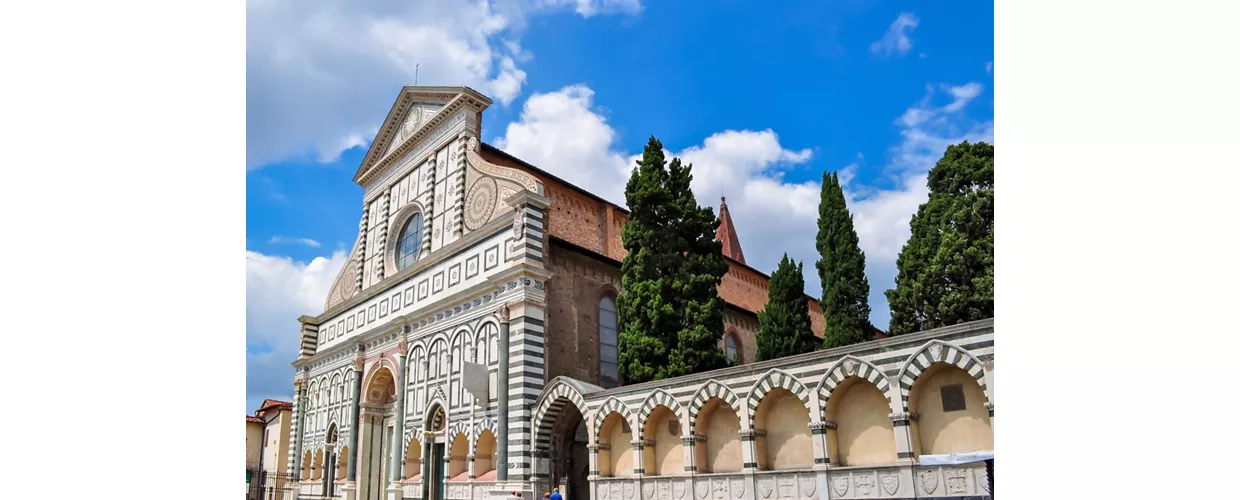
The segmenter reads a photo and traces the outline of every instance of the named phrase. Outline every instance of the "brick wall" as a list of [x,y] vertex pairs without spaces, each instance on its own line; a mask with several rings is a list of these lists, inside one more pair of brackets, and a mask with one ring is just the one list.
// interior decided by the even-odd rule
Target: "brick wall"
[[[622,246],[620,231],[627,218],[626,212],[620,207],[585,192],[539,169],[484,144],[480,153],[487,161],[530,173],[543,183],[545,196],[551,201],[546,223],[548,237],[561,239],[584,250],[553,242],[548,245],[548,265],[555,275],[550,281],[547,296],[550,319],[547,325],[547,356],[562,359],[574,359],[573,363],[549,362],[547,366],[547,380],[561,374],[592,383],[598,382],[597,308],[601,295],[619,290],[619,263],[627,253]],[[735,334],[741,341],[742,361],[752,363],[756,349],[755,334],[758,328],[756,313],[764,307],[768,297],[768,277],[745,265],[729,259],[729,270],[719,286],[720,296],[729,304],[744,311],[725,310],[725,334]],[[815,300],[810,299],[811,326],[817,336],[822,337],[824,323],[821,310]]]

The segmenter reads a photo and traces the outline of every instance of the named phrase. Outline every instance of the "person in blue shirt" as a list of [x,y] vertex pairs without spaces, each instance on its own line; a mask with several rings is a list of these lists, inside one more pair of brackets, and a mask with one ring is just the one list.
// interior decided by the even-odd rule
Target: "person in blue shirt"
[[550,497],[550,500],[563,500],[563,496],[559,493],[558,488],[554,488],[552,493]]

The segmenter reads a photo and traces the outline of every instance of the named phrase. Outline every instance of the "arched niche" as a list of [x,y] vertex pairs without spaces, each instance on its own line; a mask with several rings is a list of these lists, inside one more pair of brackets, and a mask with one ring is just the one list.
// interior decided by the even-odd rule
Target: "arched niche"
[[740,434],[741,424],[738,412],[721,397],[710,397],[698,411],[694,422],[695,458],[698,473],[723,473],[740,472],[743,467],[743,460]]
[[910,413],[918,416],[910,422],[915,455],[934,455],[994,450],[993,431],[988,410],[985,405],[987,398],[976,377],[955,365],[944,362],[935,362],[917,376],[909,392],[908,400]]
[[764,395],[755,409],[754,420],[755,439],[758,469],[765,470],[810,469],[813,465],[813,446],[809,427],[810,419],[809,410],[797,395],[782,387],[775,387]]
[[601,477],[630,477],[634,475],[632,440],[632,431],[628,422],[619,412],[613,411],[604,418],[597,437],[599,448],[599,471]]
[[880,389],[868,380],[855,376],[849,376],[835,386],[828,399],[825,409],[825,419],[830,424],[827,429],[828,455],[832,464],[844,466],[861,466],[891,464],[897,460],[893,425],[890,417],[890,404]]
[[681,440],[681,424],[676,413],[666,406],[658,405],[646,416],[642,435],[645,445],[643,449],[644,457],[644,475],[655,476],[682,475],[684,471],[684,453]]

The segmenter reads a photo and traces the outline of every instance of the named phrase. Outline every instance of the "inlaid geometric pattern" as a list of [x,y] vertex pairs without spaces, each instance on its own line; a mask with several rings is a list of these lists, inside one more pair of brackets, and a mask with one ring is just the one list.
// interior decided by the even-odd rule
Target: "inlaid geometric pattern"
[[936,339],[928,342],[912,355],[904,364],[899,373],[900,394],[902,411],[908,411],[908,400],[911,389],[918,376],[935,363],[946,363],[960,368],[971,375],[977,382],[985,394],[986,388],[982,364],[971,354],[956,346]]

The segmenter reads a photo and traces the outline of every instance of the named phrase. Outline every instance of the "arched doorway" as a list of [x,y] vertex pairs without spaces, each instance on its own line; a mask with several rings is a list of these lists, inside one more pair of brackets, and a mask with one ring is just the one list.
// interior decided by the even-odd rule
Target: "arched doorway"
[[590,454],[588,446],[591,433],[582,412],[586,405],[583,394],[601,389],[566,377],[556,377],[547,386],[534,405],[533,438],[535,460],[534,485],[537,494],[558,487],[565,500],[590,500],[590,493],[588,479],[590,471]]
[[395,441],[395,415],[396,387],[394,374],[387,366],[381,366],[371,376],[365,387],[362,400],[358,454],[358,498],[364,500],[383,500],[391,475],[389,470],[391,450],[394,445],[399,446]]
[[327,433],[325,443],[326,458],[323,466],[322,479],[322,483],[323,491],[325,496],[333,496],[336,481],[338,476],[337,471],[337,464],[338,460],[336,451],[338,439],[337,425],[332,423]]
[[434,403],[427,412],[422,428],[426,444],[424,444],[422,466],[422,498],[426,500],[444,500],[445,480],[444,475],[446,434],[445,430],[447,417],[445,410],[439,403]]
[[581,413],[574,404],[566,400],[554,424],[550,438],[549,463],[550,487],[559,488],[566,500],[590,500],[588,479],[589,467],[588,432],[586,423]]

